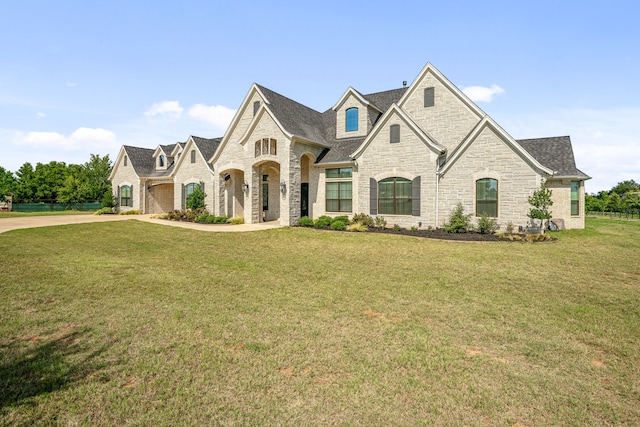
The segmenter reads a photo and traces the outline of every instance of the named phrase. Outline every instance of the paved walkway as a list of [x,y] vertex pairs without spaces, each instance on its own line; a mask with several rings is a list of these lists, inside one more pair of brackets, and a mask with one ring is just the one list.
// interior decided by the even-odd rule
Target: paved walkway
[[236,225],[226,224],[202,224],[153,218],[149,215],[89,215],[55,215],[24,217],[0,218],[0,233],[16,229],[33,228],[49,226],[98,222],[132,220],[136,220],[169,226],[212,232],[243,232],[269,229],[282,227],[276,222],[272,222],[257,224],[240,224]]

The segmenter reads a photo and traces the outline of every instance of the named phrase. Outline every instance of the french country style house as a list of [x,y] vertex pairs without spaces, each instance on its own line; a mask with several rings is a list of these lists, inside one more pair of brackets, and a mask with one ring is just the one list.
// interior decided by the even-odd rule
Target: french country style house
[[584,228],[584,181],[591,178],[576,167],[569,136],[515,140],[431,64],[427,64],[408,87],[364,95],[350,86],[329,110],[318,112],[257,84],[252,85],[223,137],[208,139],[191,136],[186,141],[150,149],[128,146],[121,148],[110,177],[119,210],[138,209],[142,213],[160,213],[183,208],[187,197],[199,185],[206,194],[206,207],[212,214],[243,218],[246,223],[277,221],[283,225],[295,225],[303,215],[313,218],[361,213],[384,217],[388,223],[406,227],[442,227],[459,201],[476,219],[483,214],[496,218],[501,225],[528,226],[528,199],[543,183],[552,190],[552,214],[566,228]]

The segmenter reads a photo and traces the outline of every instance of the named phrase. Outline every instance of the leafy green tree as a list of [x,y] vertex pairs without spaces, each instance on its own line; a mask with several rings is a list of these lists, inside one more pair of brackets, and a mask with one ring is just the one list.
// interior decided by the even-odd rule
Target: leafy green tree
[[15,187],[15,195],[14,202],[17,201],[25,203],[32,202],[36,197],[35,193],[36,193],[37,184],[35,180],[35,172],[33,167],[29,162],[25,162],[16,172],[17,180]]
[[623,212],[623,199],[621,195],[615,192],[612,192],[607,199],[606,204],[606,210],[610,212]]
[[5,196],[11,196],[15,191],[16,179],[13,173],[7,170],[0,166],[0,204],[5,200]]
[[528,214],[528,217],[533,220],[540,220],[540,233],[544,234],[543,222],[551,219],[552,215],[550,208],[553,204],[551,197],[553,192],[549,188],[545,187],[544,182],[543,182],[538,190],[534,191],[533,195],[528,198],[528,203],[532,206]]
[[108,155],[102,157],[99,155],[91,154],[89,161],[82,165],[82,171],[79,178],[86,183],[86,200],[102,200],[107,192],[111,193],[112,190],[109,178],[113,167]]
[[464,233],[468,232],[471,227],[471,221],[470,223],[471,214],[464,214],[464,208],[461,202],[458,202],[449,219],[444,226],[445,231],[452,233]]
[[36,185],[35,194],[35,198],[43,200],[53,199],[53,200],[57,199],[58,191],[63,185],[65,180],[69,174],[67,165],[63,162],[52,161],[48,163],[37,163],[34,172],[34,180]]
[[69,205],[77,204],[85,200],[86,188],[86,184],[73,175],[68,175],[65,180],[62,186],[58,188],[57,195],[57,202]]
[[610,190],[610,193],[616,193],[621,196],[625,195],[626,193],[631,192],[640,191],[640,185],[632,179],[633,180],[627,180],[620,182]]
[[597,196],[587,194],[585,197],[585,208],[586,212],[600,212],[604,210],[604,204],[602,199],[597,197]]

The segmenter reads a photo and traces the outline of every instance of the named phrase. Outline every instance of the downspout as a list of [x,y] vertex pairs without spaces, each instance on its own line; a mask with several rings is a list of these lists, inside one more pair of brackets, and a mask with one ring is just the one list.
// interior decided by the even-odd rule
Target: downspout
[[436,184],[435,207],[435,227],[433,228],[438,228],[439,220],[439,182],[441,175],[441,166],[444,162],[441,160],[446,153],[446,151],[442,151],[438,157],[436,170],[435,172],[436,176]]

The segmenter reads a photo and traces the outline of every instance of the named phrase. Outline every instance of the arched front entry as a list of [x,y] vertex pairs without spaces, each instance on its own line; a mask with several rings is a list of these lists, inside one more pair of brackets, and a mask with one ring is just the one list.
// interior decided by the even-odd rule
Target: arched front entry
[[229,169],[219,173],[219,209],[220,215],[231,217],[244,217],[245,191],[244,171],[237,169]]
[[280,165],[274,161],[267,161],[253,165],[253,172],[252,199],[253,209],[252,222],[255,223],[273,221],[280,219],[281,209],[280,184],[281,180]]

